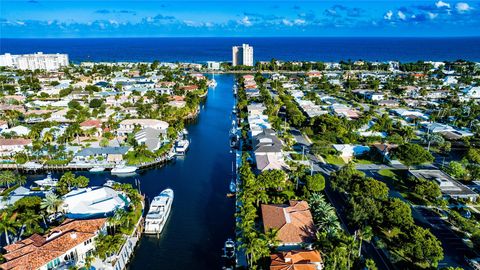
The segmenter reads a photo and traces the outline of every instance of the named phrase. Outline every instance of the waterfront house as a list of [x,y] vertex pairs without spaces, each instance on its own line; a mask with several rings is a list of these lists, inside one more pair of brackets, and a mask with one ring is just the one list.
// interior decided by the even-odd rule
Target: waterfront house
[[296,270],[294,269],[303,270],[323,270],[323,260],[321,255],[319,251],[315,250],[293,250],[291,251],[287,251],[275,253],[270,255],[271,262],[270,266],[270,270]]
[[105,161],[108,163],[119,163],[123,161],[123,157],[126,153],[132,149],[131,147],[127,146],[121,147],[92,147],[86,148],[75,154],[75,155],[72,161],[77,163],[86,162],[92,160],[101,161]]
[[32,139],[14,138],[10,139],[0,138],[0,156],[10,156],[22,151],[28,146],[32,146]]
[[277,138],[274,131],[270,129],[264,129],[261,133],[255,136],[253,140],[254,142],[254,154],[257,167],[259,171],[278,169],[282,170],[289,167],[284,160],[282,149],[283,146],[281,141]]
[[102,123],[100,120],[94,119],[90,119],[80,123],[80,128],[84,131],[88,131],[93,130],[95,131],[92,135],[96,137],[101,137],[102,133]]
[[21,125],[10,128],[2,130],[1,132],[2,134],[7,133],[13,134],[17,136],[27,136],[30,132],[30,128]]
[[270,205],[262,204],[261,207],[262,218],[264,230],[266,232],[272,229],[277,230],[277,238],[282,246],[299,246],[302,244],[312,243],[315,237],[315,229],[312,216],[307,201],[296,201],[290,200],[289,204],[277,205]]
[[135,139],[139,145],[143,145],[142,144],[146,146],[148,150],[153,151],[158,150],[162,145],[162,141],[161,137],[165,136],[166,134],[166,130],[161,130],[150,128],[149,127],[143,129],[135,134]]
[[58,269],[65,269],[77,266],[83,266],[87,257],[93,254],[94,248],[94,240],[100,234],[106,234],[106,218],[98,218],[100,219],[82,220],[77,220],[67,219],[59,226],[54,228],[47,234],[43,235],[35,234],[25,239],[4,247],[6,254],[2,255],[6,262],[0,265],[0,268],[4,270],[37,269],[43,270]]
[[119,135],[127,135],[133,132],[135,128],[136,127],[137,127],[141,129],[148,128],[156,129],[161,131],[165,133],[169,126],[167,122],[155,119],[127,119],[120,122],[120,125],[117,131],[118,136]]
[[104,186],[102,187],[98,187],[78,188],[71,191],[63,196],[63,204],[61,208],[68,218],[83,219],[89,219],[99,217],[104,217],[113,215],[116,210],[126,208],[129,204],[129,200],[125,193],[117,191],[109,187]]

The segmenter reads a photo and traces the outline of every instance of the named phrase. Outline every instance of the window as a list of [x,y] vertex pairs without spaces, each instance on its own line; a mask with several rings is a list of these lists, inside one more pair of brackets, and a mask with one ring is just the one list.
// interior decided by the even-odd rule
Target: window
[[91,243],[92,241],[92,239],[89,239],[85,241],[84,244],[85,246]]
[[61,259],[57,258],[51,261],[47,264],[47,269],[50,270],[55,268],[60,265],[60,260]]

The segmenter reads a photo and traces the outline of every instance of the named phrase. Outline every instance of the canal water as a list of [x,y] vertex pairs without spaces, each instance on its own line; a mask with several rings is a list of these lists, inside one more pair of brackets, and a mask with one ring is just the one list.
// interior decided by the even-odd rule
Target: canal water
[[131,270],[142,269],[220,269],[223,244],[228,237],[234,238],[234,199],[226,197],[231,178],[234,155],[230,153],[229,142],[229,130],[231,126],[230,116],[234,101],[231,89],[235,78],[231,75],[223,75],[215,77],[219,85],[214,89],[210,89],[206,102],[201,111],[197,121],[187,127],[191,143],[187,155],[164,167],[147,171],[139,176],[142,192],[146,193],[150,199],[167,187],[172,188],[175,193],[175,197],[170,218],[160,238],[150,236],[142,238],[130,266]]
[[[141,191],[151,200],[165,188],[173,188],[175,196],[170,217],[163,232],[158,239],[156,236],[143,236],[129,267],[131,270],[160,269],[164,270],[177,269],[193,269],[202,270],[221,269],[224,242],[229,238],[234,238],[234,199],[226,197],[232,175],[232,163],[234,159],[234,154],[230,153],[229,140],[229,131],[231,127],[231,111],[234,104],[232,90],[234,75],[220,75],[215,78],[218,83],[216,89],[210,89],[205,103],[202,107],[197,120],[187,126],[191,142],[189,150],[185,156],[162,167],[146,170],[133,177],[127,177],[123,178],[111,176],[110,173],[92,174],[85,172],[76,173],[89,176],[92,185],[102,185],[106,179],[110,179],[121,182],[134,184],[137,178],[140,182]],[[43,178],[39,175],[34,178]]]

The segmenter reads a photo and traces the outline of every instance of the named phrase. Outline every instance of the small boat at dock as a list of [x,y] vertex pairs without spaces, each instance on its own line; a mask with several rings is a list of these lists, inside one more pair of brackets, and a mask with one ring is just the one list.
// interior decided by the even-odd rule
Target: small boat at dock
[[94,173],[101,172],[105,171],[105,167],[96,166],[92,168],[88,171]]
[[51,173],[48,173],[46,178],[45,178],[41,180],[34,181],[35,184],[41,187],[53,187],[57,186],[58,182],[58,179],[52,178],[52,177]]
[[131,174],[135,173],[135,172],[138,168],[134,166],[118,165],[111,170],[111,174],[119,175],[126,174]]
[[225,244],[223,249],[224,255],[223,253],[223,257],[230,259],[236,258],[235,257],[235,243],[233,240],[229,239],[225,242]]
[[185,140],[180,140],[176,143],[175,150],[176,154],[179,155],[185,155],[185,154],[187,151],[190,143],[189,141],[184,139]]
[[168,188],[162,191],[159,195],[155,197],[151,203],[150,208],[145,218],[145,222],[144,231],[145,234],[159,234],[162,232],[166,222],[169,216],[174,197],[174,193],[173,190]]
[[229,189],[231,193],[235,193],[236,191],[236,185],[234,180],[232,179],[231,183],[230,181]]

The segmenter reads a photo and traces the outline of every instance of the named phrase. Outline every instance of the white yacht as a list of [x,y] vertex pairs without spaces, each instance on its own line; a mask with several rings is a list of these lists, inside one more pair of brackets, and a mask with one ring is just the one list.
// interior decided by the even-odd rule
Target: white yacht
[[175,151],[177,155],[183,155],[187,152],[189,145],[190,142],[187,140],[183,139],[178,141],[175,147]]
[[209,81],[208,86],[212,88],[216,88],[217,84],[216,80],[213,78],[213,79]]
[[105,167],[96,166],[92,168],[88,171],[94,173],[98,172],[102,172],[105,171]]
[[135,172],[138,168],[134,166],[118,165],[111,170],[111,174],[121,175],[122,174],[130,174],[135,173]]
[[164,189],[159,195],[155,197],[151,203],[150,208],[145,218],[145,222],[144,233],[147,234],[160,234],[162,231],[169,216],[174,197],[174,193],[172,189]]
[[41,180],[34,181],[38,186],[45,187],[53,187],[57,186],[58,182],[58,179],[52,178],[52,177],[51,173],[48,173],[46,178],[45,178]]

